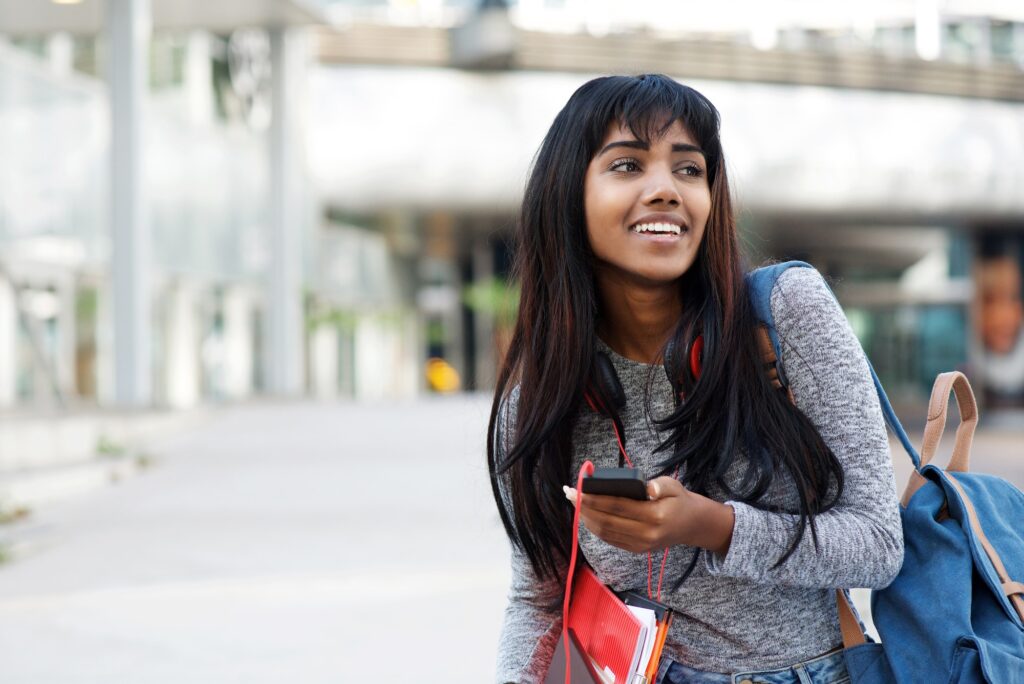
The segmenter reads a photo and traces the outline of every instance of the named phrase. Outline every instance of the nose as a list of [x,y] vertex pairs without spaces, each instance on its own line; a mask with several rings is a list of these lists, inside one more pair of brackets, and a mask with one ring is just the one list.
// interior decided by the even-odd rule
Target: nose
[[645,205],[678,207],[681,202],[681,198],[670,170],[669,172],[650,173],[650,182],[645,189],[643,200]]

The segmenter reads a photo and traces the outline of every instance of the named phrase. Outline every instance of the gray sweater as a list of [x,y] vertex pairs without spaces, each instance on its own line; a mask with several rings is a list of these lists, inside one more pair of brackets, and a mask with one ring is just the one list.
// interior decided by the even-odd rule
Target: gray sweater
[[[771,306],[782,345],[782,361],[797,405],[811,421],[844,467],[845,489],[836,507],[817,517],[817,548],[808,530],[792,557],[779,568],[772,567],[788,547],[798,515],[763,511],[714,491],[709,495],[732,506],[736,515],[731,545],[724,559],[702,549],[696,569],[677,592],[668,593],[696,550],[680,545],[669,550],[662,599],[676,611],[664,655],[697,669],[724,673],[778,668],[816,656],[842,645],[834,588],[884,587],[894,579],[902,563],[903,541],[895,484],[882,415],[863,352],[837,303],[816,270],[793,268],[781,275],[771,296]],[[512,548],[512,582],[499,646],[496,681],[534,684],[543,681],[560,634],[563,587],[556,581],[538,581],[524,553]],[[663,454],[653,452],[662,439],[649,417],[664,417],[675,407],[664,369],[623,358],[599,341],[599,347],[609,353],[628,399],[622,415],[627,453],[646,478],[652,477]],[[647,554],[632,554],[603,542],[580,525],[580,549],[601,580],[615,590],[647,591]],[[618,452],[610,421],[583,408],[574,433],[573,474],[589,458],[597,467],[618,465]],[[797,511],[792,481],[780,476],[762,502]],[[501,449],[507,448],[512,433],[518,392],[514,389],[502,409]],[[737,459],[726,478],[733,483],[742,475],[743,459]],[[655,585],[661,556],[655,553]]]

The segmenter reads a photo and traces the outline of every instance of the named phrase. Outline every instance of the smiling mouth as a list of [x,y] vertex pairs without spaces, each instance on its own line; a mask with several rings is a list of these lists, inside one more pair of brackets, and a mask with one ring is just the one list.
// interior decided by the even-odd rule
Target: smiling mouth
[[642,223],[630,226],[630,232],[648,235],[658,235],[677,236],[688,231],[686,228],[675,224],[665,223]]

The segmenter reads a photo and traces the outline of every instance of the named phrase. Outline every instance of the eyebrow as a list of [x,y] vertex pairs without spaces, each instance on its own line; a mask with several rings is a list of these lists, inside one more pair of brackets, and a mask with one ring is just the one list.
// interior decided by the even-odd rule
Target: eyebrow
[[[650,146],[648,143],[637,140],[624,140],[610,143],[601,149],[597,156],[599,156],[614,148],[621,147],[632,149],[649,150]],[[698,146],[686,143],[677,143],[672,145],[672,152],[695,152],[704,155],[704,151]]]

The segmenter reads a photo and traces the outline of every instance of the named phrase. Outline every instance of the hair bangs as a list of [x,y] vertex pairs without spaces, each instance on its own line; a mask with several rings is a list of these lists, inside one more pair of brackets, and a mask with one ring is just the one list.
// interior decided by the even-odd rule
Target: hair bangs
[[713,104],[699,92],[663,75],[649,74],[636,77],[609,77],[602,79],[605,93],[595,93],[598,106],[591,109],[588,144],[590,156],[596,153],[605,138],[609,124],[616,122],[628,130],[639,140],[647,144],[664,136],[675,122],[679,121],[704,151],[709,170],[709,181],[713,182],[721,147],[719,142],[720,116]]

